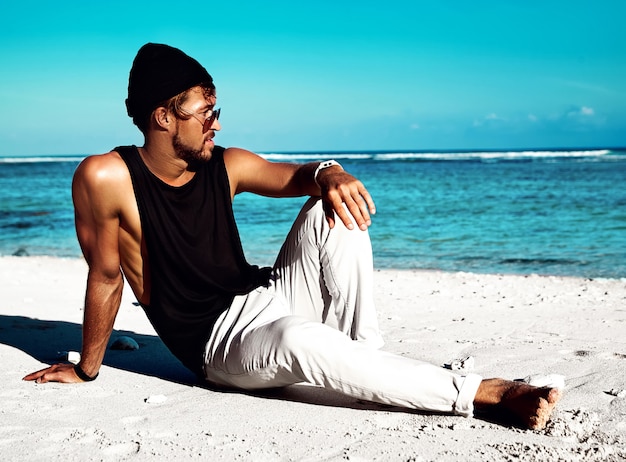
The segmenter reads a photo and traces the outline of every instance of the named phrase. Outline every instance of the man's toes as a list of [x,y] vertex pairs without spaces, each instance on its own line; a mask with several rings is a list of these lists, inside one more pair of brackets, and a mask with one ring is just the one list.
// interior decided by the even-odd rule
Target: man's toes
[[548,393],[547,398],[547,402],[551,404],[551,405],[555,405],[560,399],[562,395],[562,393],[561,389],[557,388],[552,388]]
[[532,430],[541,430],[545,427],[547,423],[547,419],[537,416],[533,416],[528,424],[528,427]]
[[541,430],[546,426],[557,403],[561,396],[561,390],[554,388],[550,390],[545,394],[545,398],[539,398],[537,405],[536,414],[530,417],[529,422],[529,428],[533,430]]

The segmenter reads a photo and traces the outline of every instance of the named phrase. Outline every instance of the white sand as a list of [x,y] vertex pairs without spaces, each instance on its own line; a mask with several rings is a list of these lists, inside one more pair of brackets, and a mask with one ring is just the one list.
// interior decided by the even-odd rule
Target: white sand
[[357,401],[319,388],[301,385],[255,395],[219,392],[204,388],[166,351],[127,289],[112,338],[128,334],[141,345],[138,351],[108,351],[98,380],[85,385],[37,384],[20,380],[26,374],[55,362],[59,351],[79,350],[86,268],[82,260],[0,257],[0,356],[2,387],[0,391],[0,459],[5,460],[320,460],[483,461],[626,460],[626,322],[626,280],[480,275],[464,273],[377,271],[375,279],[379,316],[389,351],[442,364],[472,355],[476,372],[486,377],[522,378],[530,374],[559,374],[565,376],[565,394],[545,431],[529,431],[470,418],[421,414]]

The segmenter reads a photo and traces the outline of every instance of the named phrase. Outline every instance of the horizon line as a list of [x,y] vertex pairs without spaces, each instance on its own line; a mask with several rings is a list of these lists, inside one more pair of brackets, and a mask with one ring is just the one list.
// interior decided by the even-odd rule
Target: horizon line
[[[484,152],[488,153],[511,152],[521,153],[522,152],[557,152],[606,150],[615,151],[626,151],[626,146],[574,146],[572,147],[538,147],[516,148],[463,148],[457,149],[453,148],[437,149],[393,149],[341,150],[273,150],[255,151],[259,154],[294,154],[298,155],[317,154],[354,154],[405,153],[427,154],[428,153],[460,153],[458,154]],[[13,154],[6,155],[0,154],[0,158],[4,159],[19,158],[76,157],[86,157],[94,154],[74,153],[56,153],[54,154]]]

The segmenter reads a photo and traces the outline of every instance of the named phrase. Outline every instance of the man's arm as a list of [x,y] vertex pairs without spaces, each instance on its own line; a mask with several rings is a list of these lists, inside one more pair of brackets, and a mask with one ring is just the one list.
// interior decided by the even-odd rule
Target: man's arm
[[349,230],[354,227],[350,214],[359,228],[365,231],[371,223],[370,213],[374,214],[376,210],[370,194],[361,182],[338,166],[329,167],[319,171],[316,182],[314,177],[318,162],[304,164],[276,163],[270,162],[248,151],[236,148],[228,148],[224,156],[230,182],[232,196],[242,192],[249,192],[274,197],[291,197],[307,195],[321,196],[324,203],[327,219],[332,228],[335,224],[335,213]]
[[[83,326],[83,344],[79,366],[89,377],[95,377],[99,370],[120,304],[123,285],[118,244],[119,230],[120,203],[117,194],[122,188],[116,187],[120,179],[120,170],[110,166],[118,164],[111,154],[91,157],[82,162],[75,174],[72,188],[77,236],[89,268],[86,293]],[[71,383],[83,381],[76,375],[73,364],[57,364],[28,375],[23,380],[36,380],[39,384],[51,381]]]

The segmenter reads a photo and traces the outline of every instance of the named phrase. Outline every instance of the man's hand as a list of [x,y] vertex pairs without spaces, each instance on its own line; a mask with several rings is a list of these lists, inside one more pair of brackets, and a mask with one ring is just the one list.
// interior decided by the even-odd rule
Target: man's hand
[[350,216],[351,214],[360,230],[366,230],[372,224],[370,214],[376,214],[375,205],[369,193],[363,184],[354,177],[338,167],[330,167],[320,171],[317,181],[320,186],[326,217],[331,228],[335,226],[335,213],[348,229],[354,229],[354,224]]
[[73,364],[63,363],[65,364],[56,364],[49,367],[30,374],[24,377],[23,380],[28,381],[34,381],[37,383],[56,382],[67,383],[81,383],[83,382],[75,373]]

